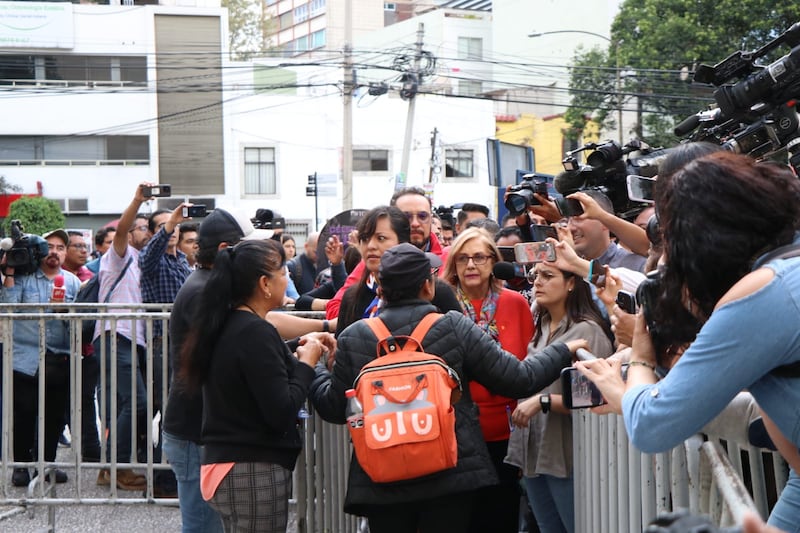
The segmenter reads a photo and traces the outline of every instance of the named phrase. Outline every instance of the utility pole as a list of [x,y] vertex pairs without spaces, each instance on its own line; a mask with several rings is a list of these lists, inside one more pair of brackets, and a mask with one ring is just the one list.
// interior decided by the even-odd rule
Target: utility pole
[[401,164],[401,173],[405,180],[407,178],[411,146],[413,134],[413,127],[415,108],[415,97],[420,79],[419,71],[422,54],[424,33],[424,23],[419,23],[417,34],[416,51],[413,72],[407,74],[406,83],[414,85],[410,91],[405,92],[410,95],[404,143],[403,148]]
[[352,112],[352,97],[354,86],[352,59],[352,36],[353,32],[352,19],[352,0],[345,0],[344,27],[345,32],[344,53],[343,111],[342,173],[343,195],[342,206],[343,210],[350,210],[353,206],[353,188],[352,175],[353,171],[352,152],[353,123]]

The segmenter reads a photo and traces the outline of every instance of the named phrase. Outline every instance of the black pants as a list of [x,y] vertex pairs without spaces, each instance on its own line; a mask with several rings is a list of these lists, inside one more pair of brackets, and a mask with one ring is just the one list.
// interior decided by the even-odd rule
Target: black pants
[[477,491],[475,504],[472,508],[469,532],[476,533],[490,531],[500,533],[517,533],[519,529],[519,507],[520,501],[519,468],[502,462],[507,453],[508,441],[486,442],[494,466],[500,481],[499,485],[484,487]]
[[468,530],[470,514],[469,510],[475,501],[475,491],[425,499],[422,493],[419,501],[404,503],[372,506],[367,512],[370,533],[462,533]]
[[99,378],[100,367],[98,358],[92,355],[82,357],[82,380],[81,403],[82,412],[81,421],[82,452],[84,460],[99,463],[101,451],[97,423],[97,413],[95,401]]
[[[63,415],[69,400],[69,382],[70,374],[68,354],[55,354],[47,353],[45,367],[44,448],[44,460],[55,461],[59,435],[62,433],[64,421]],[[13,375],[14,384],[13,391],[13,425],[14,437],[13,448],[15,461],[33,461],[38,447],[36,440],[38,409],[38,375],[31,376],[15,371]]]

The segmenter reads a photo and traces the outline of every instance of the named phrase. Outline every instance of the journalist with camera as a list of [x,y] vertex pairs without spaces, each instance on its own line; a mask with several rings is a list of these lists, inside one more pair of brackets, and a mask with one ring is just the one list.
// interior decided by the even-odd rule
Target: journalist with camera
[[[800,182],[785,165],[758,163],[749,157],[722,151],[692,161],[666,180],[659,180],[656,192],[656,209],[665,244],[665,263],[658,283],[651,285],[635,327],[627,383],[620,381],[619,364],[600,360],[578,363],[578,368],[598,386],[611,406],[623,414],[630,441],[644,453],[667,451],[700,430],[742,390],[747,389],[779,432],[770,434],[774,442],[788,441],[795,451],[800,444],[800,386],[800,342],[796,321],[800,290]],[[796,531],[797,511],[800,506],[800,479],[793,468],[768,523],[787,531]],[[663,339],[657,351],[651,336],[668,332],[693,330],[698,334],[693,340],[684,338]],[[666,320],[646,327],[645,318],[650,307]],[[658,382],[655,371],[658,366],[670,367],[665,377]]]
[[[39,322],[35,320],[15,320],[13,327],[13,455],[16,462],[34,461],[37,448],[36,436],[39,392],[39,372],[45,371],[44,442],[44,461],[54,461],[59,438],[64,426],[64,414],[68,404],[70,369],[70,343],[68,322],[56,316],[45,322],[45,368],[39,368]],[[14,243],[0,261],[4,274],[0,300],[3,304],[73,302],[81,283],[76,276],[62,269],[70,237],[61,228],[41,236],[22,234],[22,227],[17,223],[14,227]],[[13,486],[26,486],[30,480],[29,468],[15,468],[12,477]],[[55,476],[57,482],[67,482],[67,474],[59,470]]]

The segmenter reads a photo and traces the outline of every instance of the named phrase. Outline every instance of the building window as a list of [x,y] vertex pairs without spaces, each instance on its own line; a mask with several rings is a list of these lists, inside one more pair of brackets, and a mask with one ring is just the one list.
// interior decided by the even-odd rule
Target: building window
[[358,172],[388,171],[389,167],[388,160],[389,150],[368,150],[362,149],[360,150],[353,150],[353,171]]
[[397,9],[396,4],[393,2],[384,2],[384,10],[387,11],[396,11]]
[[480,38],[458,37],[458,59],[465,60],[478,61],[482,61],[482,39]]
[[280,15],[279,20],[279,25],[280,29],[285,29],[290,28],[293,24],[293,12],[290,10]]
[[311,49],[314,49],[324,47],[326,44],[326,35],[324,29],[312,33],[310,37],[311,37]]
[[134,85],[141,86],[147,83],[147,65],[145,56],[122,56],[118,57],[106,56],[52,55],[34,56],[30,55],[0,55],[0,84],[7,85],[19,84],[26,81],[35,81],[39,84],[61,86],[85,86],[89,84],[99,84],[119,86]]
[[306,35],[298,38],[295,42],[295,52],[300,53],[307,51],[308,49],[309,36]]
[[311,17],[324,13],[326,5],[326,0],[313,0],[309,3],[310,15]]
[[473,80],[458,80],[458,94],[461,96],[476,96],[482,93],[482,82]]
[[51,165],[93,165],[97,164],[126,165],[149,165],[149,136],[117,135],[99,136],[0,136],[0,165],[28,165],[32,164]]
[[294,12],[295,22],[298,23],[305,21],[309,18],[309,13],[308,4],[304,4],[295,8]]
[[459,149],[446,149],[446,177],[460,178],[467,177],[473,177],[473,150]]
[[276,194],[276,179],[275,148],[245,148],[244,151],[244,194],[260,195]]

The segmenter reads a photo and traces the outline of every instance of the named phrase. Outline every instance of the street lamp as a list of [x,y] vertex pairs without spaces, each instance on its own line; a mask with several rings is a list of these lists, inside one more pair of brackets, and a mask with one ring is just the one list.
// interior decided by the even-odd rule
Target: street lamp
[[554,30],[556,31],[538,32],[532,32],[528,34],[528,38],[535,38],[547,35],[566,33],[573,33],[590,35],[604,40],[613,45],[616,63],[615,76],[615,90],[617,97],[618,133],[620,146],[624,143],[623,136],[622,113],[623,115],[621,87],[620,59],[619,52],[619,41],[615,41],[604,35],[590,31],[580,30]]

